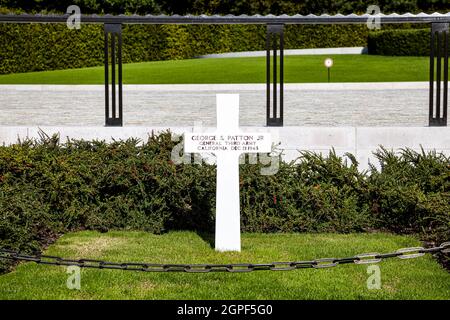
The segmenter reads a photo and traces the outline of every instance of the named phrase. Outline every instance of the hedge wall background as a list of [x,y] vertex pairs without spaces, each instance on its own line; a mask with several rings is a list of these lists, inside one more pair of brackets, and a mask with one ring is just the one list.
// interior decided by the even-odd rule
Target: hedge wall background
[[[64,0],[60,1],[44,0],[0,0],[0,13],[15,12],[65,13],[68,6],[75,4],[81,8],[82,13],[141,14],[304,14],[366,13],[368,2],[360,0],[287,0],[283,1],[269,0],[126,0]],[[70,30],[63,25],[9,24],[0,24],[0,74],[96,66],[103,64],[103,35],[102,26],[84,24],[81,30]],[[124,48],[123,57],[125,63],[160,60],[193,58],[197,55],[235,51],[260,50],[264,48],[265,26],[183,26],[178,25],[150,26],[124,26]],[[334,25],[336,26],[286,26],[286,48],[305,48],[355,46],[367,46],[369,31],[365,26]],[[389,33],[375,33],[369,37],[371,53],[391,55],[426,55],[426,45],[427,37],[424,32],[399,34]],[[450,11],[450,3],[446,0],[378,0],[382,13],[390,13]],[[388,29],[406,28],[410,25],[382,26]]]
[[368,46],[369,54],[396,56],[430,56],[430,29],[411,29],[409,30],[386,30],[375,32],[370,32],[368,36]]
[[[191,164],[177,165],[170,161],[171,150],[178,142],[173,142],[169,133],[151,136],[144,144],[137,140],[118,141],[109,144],[98,141],[69,141],[61,144],[57,136],[48,137],[43,134],[41,141],[24,141],[11,146],[0,146],[0,247],[35,253],[65,232],[86,229],[104,231],[116,229],[141,230],[156,233],[177,229],[186,229],[207,232],[213,231],[215,200],[215,166]],[[260,173],[261,165],[244,165],[240,167],[241,208],[242,230],[254,232],[337,232],[341,233],[384,230],[399,233],[417,233],[425,240],[441,243],[450,239],[450,158],[441,154],[416,152],[405,150],[399,154],[381,149],[376,153],[383,170],[373,169],[367,172],[358,172],[356,159],[351,154],[346,159],[338,157],[333,153],[326,157],[304,152],[296,163],[281,163],[278,174],[264,177]],[[0,271],[9,266],[0,264]]]
[[[103,25],[84,25],[78,30],[69,30],[65,24],[0,24],[0,74],[85,67],[103,65],[103,46],[104,40]],[[123,25],[123,63],[160,60],[192,58],[197,55],[235,51],[265,50],[265,26],[247,25]],[[365,46],[368,33],[366,26],[356,25],[351,26],[339,25],[330,26],[286,26],[285,48],[309,48],[326,47]]]

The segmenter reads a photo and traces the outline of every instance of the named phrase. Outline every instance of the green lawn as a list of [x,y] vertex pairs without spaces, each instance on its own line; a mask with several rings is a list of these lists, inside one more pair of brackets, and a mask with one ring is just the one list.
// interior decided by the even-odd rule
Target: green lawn
[[[22,263],[11,273],[0,276],[0,299],[450,299],[450,275],[430,256],[407,260],[393,259],[386,260],[379,264],[381,271],[381,290],[367,290],[367,265],[344,265],[327,269],[307,269],[284,272],[262,271],[236,274],[226,273],[191,274],[183,273],[149,273],[113,270],[103,270],[83,269],[81,276],[81,290],[70,290],[66,288],[67,275],[65,267],[39,265],[34,263]],[[399,236],[381,233],[340,235],[332,234],[243,234],[242,253],[216,253],[207,242],[194,232],[172,232],[162,235],[154,235],[142,232],[111,232],[103,234],[88,231],[66,234],[47,250],[47,254],[68,257],[100,258],[112,261],[140,261],[160,263],[230,263],[247,262],[258,263],[278,261],[301,260],[328,257],[344,257],[366,252],[389,252],[402,247],[416,246],[421,243],[411,237]]]
[[[123,83],[128,84],[170,84],[177,83],[181,84],[202,83],[265,83],[265,58],[261,57],[249,58],[196,59],[175,61],[164,61],[128,64],[123,66]],[[331,76],[332,82],[379,82],[402,81],[428,81],[429,73],[429,57],[397,57],[358,55],[335,55]],[[102,66],[90,68],[4,75],[0,75],[0,84],[102,84],[104,80],[104,70]],[[285,83],[310,83],[327,81],[327,72],[323,62],[326,56],[285,56]]]

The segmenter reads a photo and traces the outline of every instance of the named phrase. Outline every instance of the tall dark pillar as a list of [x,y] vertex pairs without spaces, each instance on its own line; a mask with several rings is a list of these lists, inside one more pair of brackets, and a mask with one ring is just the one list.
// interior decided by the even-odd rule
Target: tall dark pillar
[[[105,58],[104,62],[105,76],[105,126],[123,126],[122,99],[122,24],[104,24],[104,54]],[[109,65],[111,61],[111,95],[110,92],[110,88]],[[116,73],[116,63],[117,65],[117,76]]]
[[[266,106],[267,107],[266,116],[267,126],[283,126],[284,80],[284,38],[283,25],[267,25],[266,52],[266,95],[267,99]],[[278,79],[277,56],[277,49],[280,53],[279,74],[279,96],[278,93],[278,87],[277,83]],[[272,78],[271,75],[271,49],[273,53],[272,56],[273,60],[272,73]]]
[[432,23],[430,50],[430,82],[429,105],[429,126],[447,126],[448,94],[448,63],[449,29],[449,23]]

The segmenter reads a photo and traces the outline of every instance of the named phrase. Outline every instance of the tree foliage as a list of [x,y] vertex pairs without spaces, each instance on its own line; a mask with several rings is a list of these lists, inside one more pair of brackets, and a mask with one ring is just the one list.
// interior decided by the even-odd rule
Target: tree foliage
[[[240,0],[62,0],[58,1],[48,0],[0,0],[0,7],[23,10],[29,12],[53,11],[60,12],[65,12],[68,6],[74,4],[80,6],[83,13],[100,13],[121,14],[127,13],[150,14],[234,14],[238,15],[243,14],[306,14],[340,13],[344,14],[353,13],[365,13],[370,2],[359,0]],[[380,6],[382,12],[386,13],[395,12],[400,13],[426,11],[450,11],[450,3],[446,0],[380,0],[375,3]]]

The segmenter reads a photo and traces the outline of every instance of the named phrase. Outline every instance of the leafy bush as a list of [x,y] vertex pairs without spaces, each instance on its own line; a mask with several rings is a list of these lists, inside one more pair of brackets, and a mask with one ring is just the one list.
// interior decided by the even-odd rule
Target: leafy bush
[[430,29],[397,29],[395,30],[386,30],[374,32],[370,32],[368,36],[368,46],[369,54],[395,56],[429,56],[430,52]]
[[[98,66],[104,64],[104,39],[103,26],[97,25],[83,25],[80,30],[70,30],[63,24],[0,24],[0,40],[4,45],[0,47],[0,74],[87,67]],[[147,25],[125,25],[123,29],[123,63],[157,60],[165,59],[165,43],[164,30],[161,26]]]
[[242,187],[242,205],[243,225],[244,231],[261,232],[339,232],[343,233],[367,230],[371,227],[370,211],[366,199],[364,175],[357,170],[357,163],[353,156],[348,155],[351,164],[347,167],[347,160],[339,157],[332,151],[326,159],[323,156],[303,151],[295,163],[281,163],[278,173],[272,176],[260,176],[259,171],[261,166],[244,166],[241,175],[243,180]]
[[371,205],[374,213],[374,219],[377,227],[391,230],[398,233],[421,232],[426,239],[439,242],[450,238],[450,158],[444,155],[433,152],[427,153],[423,151],[419,153],[405,148],[399,156],[383,148],[375,153],[382,167],[381,172],[372,167],[368,182]]
[[[62,144],[57,136],[48,137],[43,132],[40,140],[26,140],[10,146],[0,146],[0,247],[35,253],[64,232],[87,229],[106,231],[116,229],[142,230],[154,233],[185,229],[206,233],[214,231],[215,193],[215,166],[206,164],[176,164],[171,161],[171,151],[179,142],[173,141],[170,132],[151,134],[146,142],[134,139],[113,142],[70,140]],[[240,167],[241,205],[242,230],[249,232],[358,232],[378,229],[401,233],[421,233],[426,240],[441,242],[450,238],[450,159],[441,154],[403,150],[399,155],[381,148],[376,154],[381,163],[381,171],[374,167],[366,172],[358,171],[356,159],[350,154],[340,158],[332,151],[327,157],[303,151],[296,161],[290,163],[280,162],[278,174],[267,176],[260,174],[263,164],[245,164]],[[6,269],[4,262],[0,269]]]
[[[65,24],[0,24],[0,42],[5,45],[0,46],[0,74],[100,66],[104,63],[104,38],[103,25],[84,25],[78,30],[69,30]],[[123,63],[190,58],[205,54],[235,51],[261,50],[265,48],[266,27],[262,25],[123,25]],[[355,46],[365,46],[368,30],[365,26],[355,25],[304,26],[286,26],[285,48],[305,48]]]

